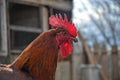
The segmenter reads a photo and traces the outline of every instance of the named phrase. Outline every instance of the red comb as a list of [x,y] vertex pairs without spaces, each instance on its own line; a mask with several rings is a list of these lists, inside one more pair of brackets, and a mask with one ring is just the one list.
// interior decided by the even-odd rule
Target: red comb
[[64,19],[63,19],[61,14],[56,14],[56,16],[52,15],[49,19],[49,24],[55,27],[62,27],[66,28],[69,32],[71,34],[74,36],[77,36],[77,31],[75,25],[71,22],[73,21],[68,21],[67,15],[65,13],[64,15]]

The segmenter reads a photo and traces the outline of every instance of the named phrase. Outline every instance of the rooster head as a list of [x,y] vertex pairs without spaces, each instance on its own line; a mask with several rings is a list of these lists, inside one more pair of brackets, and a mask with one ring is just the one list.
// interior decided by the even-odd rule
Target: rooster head
[[77,41],[76,37],[77,35],[77,30],[75,26],[72,22],[73,21],[68,21],[66,14],[64,14],[64,20],[61,15],[62,14],[58,14],[50,16],[49,20],[49,24],[55,28],[56,28],[56,40],[60,49],[61,56],[64,58],[65,57],[66,57],[71,53],[72,49],[72,41],[78,42]]

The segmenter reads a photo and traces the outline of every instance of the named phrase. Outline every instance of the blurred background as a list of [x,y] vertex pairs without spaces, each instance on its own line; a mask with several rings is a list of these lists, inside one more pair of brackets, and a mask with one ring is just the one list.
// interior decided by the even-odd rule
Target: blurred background
[[58,61],[58,65],[56,75],[56,80],[120,80],[120,27],[119,29],[120,21],[120,0],[0,0],[0,63],[4,63],[6,64],[10,63],[21,53],[24,48],[42,32],[52,28],[51,27],[48,23],[48,20],[49,16],[54,14],[61,13],[62,15],[67,14],[68,18],[73,21],[77,28],[78,32],[78,36],[79,42],[77,43],[73,43],[73,48],[74,48],[72,53],[69,57],[64,59],[60,58]]

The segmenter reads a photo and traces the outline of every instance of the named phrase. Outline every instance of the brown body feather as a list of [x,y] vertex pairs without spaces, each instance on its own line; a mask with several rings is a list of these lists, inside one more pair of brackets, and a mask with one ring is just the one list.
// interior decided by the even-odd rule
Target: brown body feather
[[15,61],[13,61],[13,63],[8,66],[12,68],[13,67],[17,69],[27,68],[28,72],[34,76],[32,77],[36,80],[55,80],[55,73],[57,65],[58,51],[58,46],[55,38],[56,32],[56,30],[54,29],[52,29],[48,31],[43,33],[34,40],[23,52],[19,55]]

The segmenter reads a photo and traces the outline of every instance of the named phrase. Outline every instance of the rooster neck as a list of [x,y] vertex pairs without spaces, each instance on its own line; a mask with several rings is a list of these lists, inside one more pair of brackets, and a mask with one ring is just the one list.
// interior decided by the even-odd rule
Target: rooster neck
[[11,65],[13,67],[20,69],[26,68],[29,73],[32,74],[35,80],[55,80],[55,73],[57,65],[58,51],[58,47],[55,37],[55,30],[50,30],[48,31],[43,33],[34,40],[21,54]]
[[58,51],[58,47],[55,39],[50,36],[51,37],[48,37],[44,40],[43,41],[44,43],[40,45],[36,45],[35,49],[36,47],[35,51],[31,51],[34,52],[31,54],[37,54],[35,55],[31,55],[29,60],[28,63],[29,61],[28,65],[30,65],[29,68],[29,70],[35,78],[35,79],[46,80],[54,80],[56,68],[57,66]]

